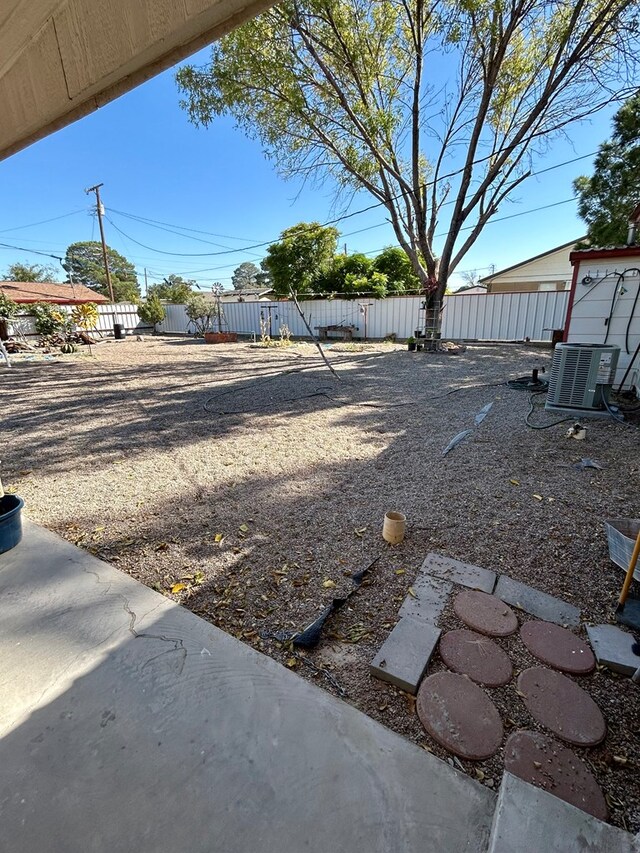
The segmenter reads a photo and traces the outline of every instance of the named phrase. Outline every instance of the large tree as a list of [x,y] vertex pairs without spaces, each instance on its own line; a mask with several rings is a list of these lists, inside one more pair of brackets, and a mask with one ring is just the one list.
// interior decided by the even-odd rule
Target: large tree
[[283,231],[278,241],[268,247],[264,265],[270,274],[274,292],[279,296],[287,296],[292,290],[301,296],[309,294],[315,281],[330,268],[335,254],[338,234],[336,228],[323,226],[317,223],[301,223]]
[[[71,244],[66,250],[65,265],[70,281],[83,284],[99,293],[108,297],[109,293],[104,263],[101,243],[97,241],[85,241]],[[127,259],[111,247],[107,247],[107,254],[114,297],[117,302],[122,301],[138,302],[140,295],[140,291],[134,265]]]
[[413,270],[426,290],[443,295],[448,279],[496,211],[529,174],[531,153],[541,150],[570,123],[590,115],[612,99],[629,95],[636,64],[637,3],[630,0],[335,0],[286,0],[221,39],[212,48],[211,63],[205,67],[185,66],[177,74],[185,108],[194,124],[209,125],[217,115],[230,114],[248,135],[259,139],[285,175],[306,176],[331,175],[344,190],[367,190],[386,210],[398,241],[411,260]]
[[163,279],[163,281],[148,288],[148,296],[154,295],[160,300],[165,300],[170,303],[177,304],[184,304],[193,293],[193,289],[196,285],[195,280],[186,280],[181,276],[175,274],[171,274]]
[[640,202],[640,91],[623,105],[614,116],[612,138],[601,145],[594,162],[594,171],[591,177],[581,176],[574,181],[574,188],[579,197],[578,212],[588,225],[588,244],[597,246],[624,245],[627,239],[629,215]]
[[59,278],[58,270],[55,266],[51,265],[30,264],[26,262],[15,262],[8,267],[4,275],[5,280],[9,281],[24,282],[57,282]]
[[235,290],[242,290],[255,289],[257,286],[257,278],[260,274],[260,269],[253,262],[243,262],[235,269],[232,275],[232,285]]

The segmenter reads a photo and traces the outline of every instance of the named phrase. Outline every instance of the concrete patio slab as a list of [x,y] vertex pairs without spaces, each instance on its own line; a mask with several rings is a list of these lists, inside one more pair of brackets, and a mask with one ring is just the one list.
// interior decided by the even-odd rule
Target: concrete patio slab
[[548,853],[568,853],[572,851],[589,853],[638,853],[631,834],[601,821],[582,810],[528,783],[505,771],[499,794],[489,849],[489,853],[515,853],[519,851],[539,850]]
[[23,543],[0,557],[0,814],[3,838],[10,839],[11,852],[120,853],[254,853],[259,850],[283,853],[354,853],[432,853],[485,850],[496,796],[476,782],[337,699],[129,577],[27,521]]

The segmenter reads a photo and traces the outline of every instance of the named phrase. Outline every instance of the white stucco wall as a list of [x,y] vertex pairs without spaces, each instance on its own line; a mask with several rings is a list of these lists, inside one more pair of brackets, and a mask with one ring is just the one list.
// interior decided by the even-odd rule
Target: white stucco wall
[[[640,257],[637,252],[628,256],[614,258],[591,260],[587,257],[579,261],[575,294],[568,328],[567,341],[571,342],[616,344],[621,348],[615,382],[620,382],[640,340]],[[625,382],[625,387],[640,386],[640,354],[629,376]],[[617,294],[610,322],[606,323],[616,292]],[[587,276],[592,280],[588,285],[581,282]],[[624,280],[618,277],[624,272]],[[625,292],[620,293],[620,285]]]

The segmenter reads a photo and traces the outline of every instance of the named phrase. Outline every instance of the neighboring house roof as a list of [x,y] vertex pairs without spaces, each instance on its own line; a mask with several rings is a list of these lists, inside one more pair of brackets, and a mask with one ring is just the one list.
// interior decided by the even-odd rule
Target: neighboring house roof
[[451,295],[476,294],[487,294],[487,290],[486,286],[474,285],[476,286],[464,286],[455,291],[453,291]]
[[572,249],[580,242],[587,237],[580,237],[569,242],[555,247],[537,255],[529,258],[509,267],[497,271],[480,279],[480,283],[489,284],[498,277],[514,271],[526,265],[534,262],[565,249]]
[[81,284],[65,284],[50,282],[26,282],[0,281],[0,291],[15,302],[21,304],[28,304],[42,301],[57,304],[78,304],[91,302],[98,303],[109,302],[106,297]]

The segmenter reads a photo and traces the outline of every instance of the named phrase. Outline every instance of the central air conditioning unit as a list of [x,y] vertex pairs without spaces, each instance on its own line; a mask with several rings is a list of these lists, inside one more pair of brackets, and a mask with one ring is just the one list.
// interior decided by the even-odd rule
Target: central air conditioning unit
[[607,405],[617,366],[620,348],[614,345],[573,343],[563,343],[556,346],[551,367],[545,408],[556,411],[564,411],[595,415],[601,414],[608,416]]

